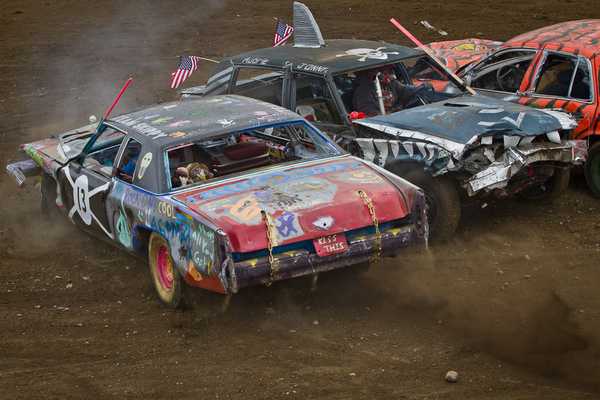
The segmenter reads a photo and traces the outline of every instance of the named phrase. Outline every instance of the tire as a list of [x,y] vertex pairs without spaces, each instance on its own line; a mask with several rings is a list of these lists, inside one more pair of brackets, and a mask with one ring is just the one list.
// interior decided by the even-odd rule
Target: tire
[[453,235],[458,227],[461,215],[461,205],[460,198],[455,181],[446,176],[437,177],[433,177],[418,164],[408,164],[405,166],[397,163],[395,167],[389,168],[392,172],[421,188],[424,192],[426,199],[429,224],[429,233],[431,241],[444,241],[450,239]]
[[179,308],[183,305],[182,296],[182,288],[183,282],[177,270],[174,265],[173,260],[170,254],[170,249],[167,241],[161,236],[155,233],[152,233],[149,240],[148,249],[148,262],[153,283],[159,298],[161,302],[171,308]]
[[47,219],[52,220],[56,218],[59,214],[59,212],[56,203],[57,194],[57,190],[56,181],[49,174],[43,173],[41,177],[41,183],[40,187],[41,197],[41,203],[40,203],[42,215]]
[[585,176],[587,184],[591,191],[594,196],[600,197],[600,142],[597,142],[591,146],[588,152],[588,158],[584,167],[585,171]]
[[542,184],[527,188],[518,193],[518,197],[527,201],[546,202],[550,202],[557,198],[567,190],[570,180],[570,168],[555,168],[553,175],[548,180]]

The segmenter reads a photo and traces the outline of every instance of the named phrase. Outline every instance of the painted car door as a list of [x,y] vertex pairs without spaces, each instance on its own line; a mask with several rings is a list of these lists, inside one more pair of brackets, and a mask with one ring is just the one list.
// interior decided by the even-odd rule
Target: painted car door
[[522,104],[539,108],[560,108],[575,115],[579,120],[579,124],[573,134],[572,138],[580,138],[590,131],[596,110],[594,103],[597,91],[597,77],[593,74],[592,63],[585,57],[560,52],[544,51],[536,69],[528,86],[518,101]]
[[60,170],[59,178],[64,206],[70,219],[85,230],[103,237],[113,238],[108,222],[105,204],[107,194],[111,187],[110,174],[106,175],[99,165],[94,162],[90,153],[82,162],[78,160],[70,162]]

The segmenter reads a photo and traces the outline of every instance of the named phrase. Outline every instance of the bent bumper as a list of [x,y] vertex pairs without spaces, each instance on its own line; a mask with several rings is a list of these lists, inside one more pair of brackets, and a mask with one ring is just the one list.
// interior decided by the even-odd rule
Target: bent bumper
[[11,163],[6,166],[6,170],[9,175],[14,179],[18,187],[22,187],[25,183],[26,177],[39,175],[41,169],[32,159],[26,159],[28,160],[19,161]]
[[584,140],[574,140],[572,141],[565,141],[560,144],[552,143],[544,143],[529,145],[521,147],[511,147],[506,150],[502,158],[491,163],[488,167],[477,173],[465,182],[465,186],[469,195],[472,196],[481,191],[489,191],[495,189],[500,189],[507,186],[511,178],[515,175],[523,168],[529,165],[540,162],[550,162],[568,164],[565,166],[570,166],[584,163],[587,156],[587,148]]

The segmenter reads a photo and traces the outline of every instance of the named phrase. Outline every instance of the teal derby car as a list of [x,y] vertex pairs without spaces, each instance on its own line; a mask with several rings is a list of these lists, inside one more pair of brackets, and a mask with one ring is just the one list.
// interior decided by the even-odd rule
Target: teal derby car
[[30,159],[9,164],[7,169],[22,185],[27,176],[39,174],[42,178],[42,206],[48,212],[60,211],[83,230],[148,259],[152,280],[161,301],[174,308],[182,304],[183,283],[225,294],[235,293],[242,288],[368,262],[377,257],[395,255],[409,244],[426,244],[428,232],[424,195],[417,187],[366,161],[348,155],[324,134],[298,115],[279,106],[234,95],[228,95],[162,104],[102,121],[99,126],[92,125],[64,133],[56,137],[21,146]]

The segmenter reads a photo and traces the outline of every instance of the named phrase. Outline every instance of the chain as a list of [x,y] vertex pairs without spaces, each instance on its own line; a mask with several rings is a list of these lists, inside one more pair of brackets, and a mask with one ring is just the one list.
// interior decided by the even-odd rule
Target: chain
[[273,243],[275,242],[272,233],[272,224],[268,215],[263,209],[261,212],[266,229],[267,244],[267,248],[269,253],[270,277],[270,281],[265,285],[269,286],[271,285],[279,269],[273,255]]
[[357,193],[361,198],[367,207],[370,215],[372,219],[373,224],[375,228],[376,242],[376,251],[374,255],[370,261],[374,263],[378,261],[381,255],[382,247],[382,240],[381,233],[379,227],[379,223],[372,200],[369,197],[363,190],[359,189]]

